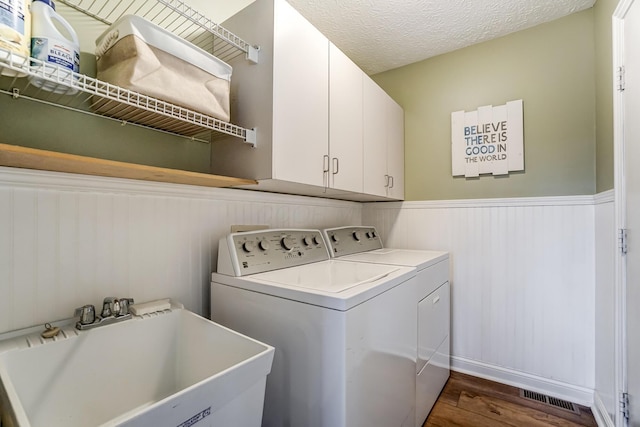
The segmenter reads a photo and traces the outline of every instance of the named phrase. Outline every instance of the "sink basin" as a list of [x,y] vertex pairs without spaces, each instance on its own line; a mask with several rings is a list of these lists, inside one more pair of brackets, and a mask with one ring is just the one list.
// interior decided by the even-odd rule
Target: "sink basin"
[[27,344],[0,353],[0,404],[3,426],[37,427],[110,426],[261,426],[266,376],[270,371],[274,352],[273,348],[221,326],[184,309],[174,309],[163,313],[134,318],[123,322],[86,331],[77,331],[70,325],[54,340],[43,340],[19,338]]

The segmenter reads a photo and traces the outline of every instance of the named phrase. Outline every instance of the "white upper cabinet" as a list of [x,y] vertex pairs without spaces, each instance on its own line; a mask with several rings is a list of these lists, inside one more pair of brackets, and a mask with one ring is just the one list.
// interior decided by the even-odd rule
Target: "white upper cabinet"
[[364,148],[363,162],[364,168],[364,193],[384,197],[401,200],[404,198],[404,116],[402,108],[369,77],[364,77],[364,114],[363,118]]
[[324,168],[329,138],[328,134],[329,96],[329,40],[285,1],[275,1],[274,6],[273,88],[273,178],[286,181],[290,181],[319,186],[324,186]]
[[363,164],[364,170],[364,193],[384,197],[388,186],[387,171],[387,142],[386,94],[371,78],[365,77],[363,86],[364,90],[363,96],[364,104],[363,130],[364,138]]
[[364,73],[341,51],[334,45],[330,43],[329,67],[329,157],[330,161],[328,186],[334,189],[363,193],[363,128],[362,124],[363,116],[363,79]]
[[224,27],[257,43],[260,47],[258,64],[249,63],[240,57],[232,61],[233,73],[231,81],[231,117],[238,124],[255,126],[258,143],[256,147],[234,144],[224,139],[213,140],[211,161],[213,173],[259,180],[258,185],[248,187],[260,190],[365,201],[403,198],[392,193],[391,181],[398,188],[402,173],[394,171],[394,179],[389,178],[387,157],[402,159],[403,153],[390,152],[387,143],[393,128],[389,124],[387,106],[389,97],[376,85],[342,52],[314,27],[285,0],[257,0],[223,23]]
[[400,200],[404,200],[404,112],[401,106],[392,99],[387,96],[387,172],[389,179],[387,190],[387,197]]

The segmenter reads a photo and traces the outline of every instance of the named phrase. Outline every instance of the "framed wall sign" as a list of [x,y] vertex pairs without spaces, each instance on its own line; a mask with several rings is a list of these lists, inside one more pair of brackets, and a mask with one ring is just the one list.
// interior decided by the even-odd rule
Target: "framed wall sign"
[[524,170],[523,143],[523,100],[515,100],[500,106],[483,106],[474,111],[467,112],[459,111],[451,113],[451,124],[452,176],[477,177],[482,174],[504,175],[512,171]]

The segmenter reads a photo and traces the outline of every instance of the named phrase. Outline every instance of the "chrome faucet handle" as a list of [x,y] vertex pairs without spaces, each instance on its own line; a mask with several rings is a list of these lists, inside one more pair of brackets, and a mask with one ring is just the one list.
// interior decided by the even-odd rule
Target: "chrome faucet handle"
[[124,315],[128,315],[129,313],[129,306],[134,303],[134,299],[132,298],[120,298],[119,301],[120,308],[118,313],[117,314],[122,316]]
[[85,305],[82,307],[76,308],[74,314],[75,317],[80,317],[79,324],[86,325],[91,324],[95,322],[95,305]]

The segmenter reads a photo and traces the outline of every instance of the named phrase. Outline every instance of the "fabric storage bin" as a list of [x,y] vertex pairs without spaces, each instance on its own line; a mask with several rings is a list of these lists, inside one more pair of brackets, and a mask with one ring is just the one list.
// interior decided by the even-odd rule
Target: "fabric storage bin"
[[228,122],[230,118],[229,107],[229,96],[232,67],[221,60],[181,38],[141,17],[133,15],[125,15],[112,24],[96,41],[97,75],[98,79],[115,85],[214,117]]

